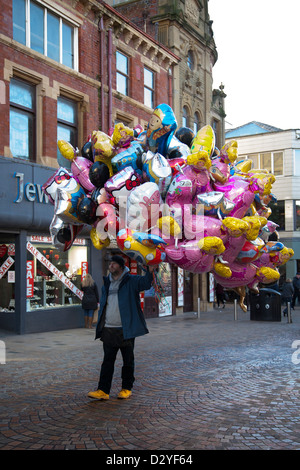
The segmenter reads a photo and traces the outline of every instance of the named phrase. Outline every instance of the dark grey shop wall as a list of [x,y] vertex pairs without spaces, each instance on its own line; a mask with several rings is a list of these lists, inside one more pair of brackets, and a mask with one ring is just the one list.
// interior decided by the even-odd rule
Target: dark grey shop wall
[[56,169],[54,168],[45,167],[18,159],[5,158],[0,156],[0,180],[1,184],[0,191],[0,228],[7,229],[33,229],[36,231],[44,230],[48,232],[51,221],[53,217],[53,206],[44,195],[42,191],[42,185],[55,173]]

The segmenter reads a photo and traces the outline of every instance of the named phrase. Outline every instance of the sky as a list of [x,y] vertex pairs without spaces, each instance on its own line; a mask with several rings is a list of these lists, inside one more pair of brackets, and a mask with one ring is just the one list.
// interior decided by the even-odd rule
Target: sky
[[218,88],[222,82],[226,96],[225,105],[226,118],[225,123],[226,129],[237,127],[252,121],[256,121],[283,129],[300,129],[300,0],[208,0],[208,7],[218,54],[218,59],[213,69],[213,88]]

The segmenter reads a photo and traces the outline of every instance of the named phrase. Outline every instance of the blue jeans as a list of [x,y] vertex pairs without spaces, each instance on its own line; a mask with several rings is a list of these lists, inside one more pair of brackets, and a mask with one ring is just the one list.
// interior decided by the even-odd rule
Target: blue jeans
[[86,310],[88,309],[84,309],[84,316],[91,317],[89,318],[93,317],[94,310],[92,309]]
[[[98,389],[102,390],[105,393],[109,394],[111,387],[114,371],[114,366],[118,351],[120,350],[123,358],[123,365],[121,374],[122,384],[122,389],[131,390],[135,381],[134,372],[134,338],[128,340],[124,340],[114,343],[104,340],[103,345],[104,357],[101,368],[99,381],[98,385]],[[116,330],[117,336],[119,334]]]

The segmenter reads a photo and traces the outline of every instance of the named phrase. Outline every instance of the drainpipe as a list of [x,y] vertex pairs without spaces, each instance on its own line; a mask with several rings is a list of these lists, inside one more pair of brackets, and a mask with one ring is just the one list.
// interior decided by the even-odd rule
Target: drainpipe
[[98,25],[98,29],[100,33],[100,71],[101,93],[101,128],[103,131],[104,125],[104,117],[105,119],[104,110],[104,86],[103,82],[104,78],[104,49],[105,35],[105,31],[103,25],[103,17],[101,17],[99,22]]
[[112,31],[110,28],[108,31],[108,129],[112,127]]
[[168,95],[169,105],[172,109],[173,107],[173,79],[172,66],[169,66],[168,73]]

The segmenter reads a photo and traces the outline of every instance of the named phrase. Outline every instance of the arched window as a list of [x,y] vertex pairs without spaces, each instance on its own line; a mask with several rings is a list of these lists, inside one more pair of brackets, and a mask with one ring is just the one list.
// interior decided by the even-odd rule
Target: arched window
[[194,67],[194,55],[192,50],[189,50],[188,53],[187,60],[187,64],[190,70],[193,71]]
[[185,127],[189,127],[189,117],[188,110],[186,106],[183,107],[182,116],[182,126]]
[[195,136],[196,134],[200,128],[200,123],[199,114],[196,112],[194,116],[193,129]]

